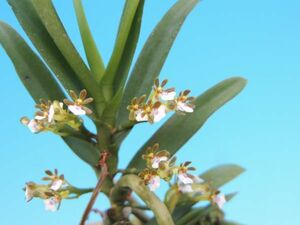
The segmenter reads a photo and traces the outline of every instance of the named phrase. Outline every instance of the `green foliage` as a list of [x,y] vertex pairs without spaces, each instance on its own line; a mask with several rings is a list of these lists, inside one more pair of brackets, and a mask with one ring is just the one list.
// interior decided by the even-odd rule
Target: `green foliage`
[[[243,168],[233,164],[216,167],[200,175],[205,181],[202,187],[206,194],[192,196],[182,193],[176,185],[171,186],[167,199],[164,204],[145,184],[144,180],[137,176],[146,165],[141,156],[146,154],[146,148],[158,143],[161,149],[166,149],[170,155],[174,155],[204,124],[212,114],[242,91],[246,84],[246,80],[240,77],[235,77],[227,79],[213,87],[195,99],[193,113],[187,113],[183,115],[175,114],[161,126],[137,152],[130,162],[126,170],[118,170],[118,152],[122,143],[132,129],[138,125],[138,121],[129,121],[127,106],[131,104],[132,99],[144,95],[149,96],[155,79],[159,76],[165,62],[178,33],[188,15],[197,4],[199,0],[178,0],[155,27],[147,40],[134,65],[132,63],[139,37],[145,0],[126,0],[118,31],[114,48],[107,67],[103,63],[100,53],[97,48],[87,21],[81,0],[73,0],[77,20],[88,64],[86,65],[73,44],[64,27],[53,5],[51,0],[7,0],[24,30],[38,52],[37,55],[16,31],[4,22],[0,22],[0,42],[13,63],[19,78],[36,103],[41,99],[56,101],[56,110],[72,116],[79,125],[74,127],[70,126],[62,138],[74,153],[97,172],[97,177],[103,168],[98,165],[105,165],[110,173],[106,178],[102,191],[113,203],[110,210],[114,212],[114,222],[128,222],[122,213],[127,204],[131,204],[135,218],[145,225],[197,225],[212,225],[216,224],[229,225],[236,224],[224,221],[224,213],[214,205],[211,198],[218,192],[219,188],[244,172]],[[87,112],[91,111],[83,105],[92,103],[91,108],[94,113],[89,117],[96,125],[97,133],[93,134],[84,127],[83,120],[79,117],[70,109],[59,108],[59,103],[68,97],[64,93],[80,93],[90,94],[87,102],[80,101],[88,96],[73,101],[64,101]],[[146,206],[137,206],[149,208],[154,214],[154,218],[150,219],[140,210],[135,209],[136,204],[129,192],[134,191],[143,201]],[[205,207],[193,207],[197,202],[206,200],[212,202]],[[148,171],[151,176],[158,176],[155,172],[161,170],[151,170],[151,159],[148,163]],[[174,107],[179,101],[179,97],[166,103],[170,107]],[[113,179],[119,171],[124,174],[115,184]],[[49,119],[50,109],[46,108],[46,120]],[[227,195],[228,202],[234,195]],[[114,224],[109,219],[106,224]],[[152,100],[146,104],[152,105]],[[59,119],[64,122],[64,117]],[[47,195],[42,196],[47,200]],[[23,122],[28,125],[29,121]],[[128,77],[131,68],[131,73]]]
[[198,2],[198,0],[179,0],[167,13],[151,33],[139,56],[129,79],[125,89],[124,96],[121,106],[117,122],[120,125],[126,124],[127,119],[128,120],[126,107],[132,98],[141,96],[145,94],[148,95],[152,87],[154,79],[158,77],[161,70],[170,50],[181,27],[186,18],[186,17]]
[[95,42],[93,38],[86,18],[81,0],[73,0],[74,7],[76,14],[79,28],[81,35],[82,40],[86,54],[87,58],[91,71],[92,75],[93,75],[95,80],[99,83],[102,77],[105,70],[104,64],[101,57],[99,52],[97,49]]

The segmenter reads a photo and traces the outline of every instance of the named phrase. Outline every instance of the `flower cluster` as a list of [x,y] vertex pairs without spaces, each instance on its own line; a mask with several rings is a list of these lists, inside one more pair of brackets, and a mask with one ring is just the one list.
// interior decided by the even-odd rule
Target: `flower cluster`
[[48,175],[42,179],[44,180],[50,182],[46,185],[37,184],[33,182],[30,182],[26,183],[25,192],[25,197],[27,202],[31,201],[34,198],[40,198],[44,200],[45,209],[52,212],[57,211],[59,207],[62,200],[63,199],[68,198],[70,192],[68,189],[69,184],[66,182],[63,175],[58,175],[58,171],[55,169],[54,173],[48,170],[44,172]]
[[191,162],[182,163],[178,166],[175,165],[176,157],[170,157],[170,153],[165,150],[159,150],[159,144],[155,144],[154,146],[147,148],[146,154],[141,157],[146,161],[147,168],[142,171],[139,175],[143,180],[146,185],[149,185],[149,188],[153,191],[160,186],[160,180],[162,179],[168,182],[175,176],[176,176],[177,183],[179,191],[184,192],[193,192],[191,185],[195,182],[201,182],[202,180],[190,174],[189,171],[195,170],[195,167],[189,167]]
[[26,117],[21,118],[21,122],[29,128],[31,132],[35,133],[39,133],[43,131],[51,131],[60,135],[66,135],[66,131],[68,127],[73,129],[78,130],[82,124],[82,120],[78,116],[92,113],[92,111],[84,105],[91,103],[94,100],[91,98],[86,98],[87,94],[87,90],[82,90],[78,97],[74,91],[70,91],[70,95],[74,102],[66,99],[65,98],[64,102],[67,106],[66,110],[63,103],[56,100],[53,101],[41,99],[39,104],[36,105],[37,111],[33,119],[30,119]]
[[190,90],[186,90],[182,92],[181,91],[177,97],[176,96],[175,88],[170,88],[166,89],[167,80],[163,80],[161,84],[157,78],[154,83],[153,90],[148,98],[144,95],[139,98],[133,98],[130,105],[126,108],[129,110],[129,120],[134,121],[140,122],[147,121],[151,123],[158,122],[165,117],[168,112],[173,111],[183,114],[186,113],[192,113],[194,110],[194,106],[193,102],[195,97],[189,97]]
[[[169,152],[165,150],[159,150],[159,144],[155,144],[154,146],[147,148],[146,153],[142,157],[146,162],[146,167],[143,171],[139,173],[139,177],[142,179],[144,184],[148,186],[151,191],[155,191],[158,187],[159,189],[161,179],[170,182],[174,178],[174,186],[179,193],[186,194],[194,194],[208,197],[202,198],[212,202],[212,204],[216,204],[219,208],[222,208],[226,201],[225,196],[218,191],[216,191],[207,184],[203,186],[204,180],[197,176],[192,175],[189,171],[193,171],[197,170],[194,167],[190,166],[191,162],[185,162],[180,164],[179,166],[175,164],[176,160],[176,157],[171,157]],[[197,188],[200,184],[201,188]]]

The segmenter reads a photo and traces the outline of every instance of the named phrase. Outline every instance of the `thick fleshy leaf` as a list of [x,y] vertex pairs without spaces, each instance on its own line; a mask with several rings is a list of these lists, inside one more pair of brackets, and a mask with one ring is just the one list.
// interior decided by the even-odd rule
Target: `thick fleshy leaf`
[[144,167],[144,163],[141,157],[145,152],[148,146],[152,146],[156,143],[160,144],[161,149],[166,149],[173,155],[200,129],[211,115],[218,109],[234,97],[244,88],[246,84],[246,80],[238,77],[234,77],[226,80],[218,84],[201,95],[196,99],[195,103],[196,107],[193,113],[184,116],[180,115],[175,115],[170,118],[140,149],[129,164],[128,168],[135,168],[140,169]]
[[63,100],[65,96],[59,85],[53,77],[51,73],[45,65],[41,60],[31,49],[26,43],[22,37],[12,28],[8,25],[0,21],[0,42],[2,46],[5,50],[12,61],[19,77],[28,91],[37,103],[41,98],[55,100]]
[[142,185],[142,181],[138,176],[134,175],[125,175],[118,181],[114,190],[112,193],[112,196],[118,196],[118,192],[124,188],[124,187],[128,187],[134,191],[146,204],[152,211],[154,214],[158,225],[174,225],[174,223],[170,214],[167,208],[154,193],[150,191],[148,187],[143,184]]
[[95,80],[99,83],[103,74],[105,70],[103,61],[101,56],[97,48],[96,44],[94,40],[87,21],[84,10],[81,0],[73,0],[74,7],[76,14],[79,28],[86,55],[90,68]]
[[51,0],[31,0],[32,3],[36,11],[47,31],[55,43],[58,48],[65,58],[71,67],[76,73],[76,76],[88,91],[95,100],[96,103],[104,100],[99,89],[97,84],[93,78],[90,72],[84,63],[82,59],[72,43],[63,26],[53,5]]
[[136,14],[136,11],[139,5],[140,0],[126,0],[126,1],[121,19],[117,37],[116,40],[113,52],[108,65],[102,81],[101,82],[101,86],[103,89],[105,97],[109,100],[113,97],[113,86],[114,80],[118,71],[118,69],[120,66],[121,61],[126,45],[127,40],[129,36],[134,18]]
[[126,108],[132,98],[141,96],[150,93],[155,78],[158,77],[161,70],[170,50],[179,31],[186,17],[189,13],[199,1],[197,0],[179,0],[167,13],[158,24],[150,35],[141,52],[135,65],[125,89],[124,96],[121,106],[119,116],[118,123],[122,125],[128,121],[128,112]]
[[55,43],[44,26],[42,22],[32,4],[31,0],[8,0],[18,20],[28,36],[47,64],[55,74],[62,84],[67,90],[73,90],[79,93],[84,87],[79,80],[75,72],[71,67],[68,62],[57,47]]
[[78,157],[90,165],[91,166],[95,168],[99,161],[100,154],[97,148],[91,143],[82,139],[75,137],[69,136],[67,137],[63,137],[63,138],[66,143]]
[[245,169],[237,165],[232,164],[226,165],[219,166],[209,170],[199,176],[207,182],[209,182],[213,187],[217,189],[229,182],[238,176],[245,171]]

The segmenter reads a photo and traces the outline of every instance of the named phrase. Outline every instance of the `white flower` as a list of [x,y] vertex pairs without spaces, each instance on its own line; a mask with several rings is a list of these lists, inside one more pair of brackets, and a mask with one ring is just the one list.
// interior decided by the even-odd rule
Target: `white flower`
[[78,116],[82,115],[86,115],[86,111],[84,110],[82,106],[76,105],[69,105],[68,108],[73,114]]
[[162,93],[160,95],[161,99],[167,101],[174,100],[175,96],[176,96],[176,92],[174,91],[162,91]]
[[[53,121],[55,113],[55,110],[53,104],[51,104],[51,105],[48,112],[48,122],[51,123]],[[61,108],[63,108],[63,104],[61,101],[59,104],[60,109]]]
[[27,184],[26,183],[25,192],[25,198],[27,202],[31,201],[32,200],[34,196],[33,195],[33,191],[31,187]]
[[215,195],[212,201],[213,201],[213,203],[217,204],[217,205],[221,210],[226,202],[226,199],[224,194],[218,194],[220,195]]
[[194,107],[192,107],[188,104],[184,102],[178,101],[176,107],[177,105],[177,110],[184,112],[192,113],[194,111],[193,108]]
[[146,114],[143,115],[143,110],[137,110],[136,113],[136,119],[135,117],[136,121],[140,122],[147,121],[148,121],[148,115]]
[[50,197],[52,198],[46,199],[44,201],[45,209],[48,211],[54,212],[57,211],[59,204],[60,203],[58,199],[54,197]]
[[151,161],[152,165],[151,164],[152,168],[156,169],[160,167],[159,166],[160,162],[167,161],[168,159],[169,158],[165,156],[159,157],[158,156],[154,157]]
[[154,108],[152,112],[153,118],[153,122],[158,122],[166,116],[166,106],[164,105],[159,106],[158,108]]
[[40,131],[38,123],[35,119],[32,119],[32,121],[31,119],[27,125],[31,132],[34,133],[38,133]]
[[58,179],[56,180],[55,180],[52,184],[50,188],[51,189],[55,191],[59,190],[62,186],[63,184],[63,180],[59,179]]
[[193,192],[193,190],[191,184],[186,184],[179,182],[178,185],[179,191],[181,191],[183,193],[189,193]]
[[160,185],[160,177],[156,175],[154,176],[152,176],[151,179],[150,179],[148,184],[151,191],[155,191]]
[[193,184],[194,182],[194,181],[188,174],[184,173],[179,173],[178,176],[179,183],[188,184]]

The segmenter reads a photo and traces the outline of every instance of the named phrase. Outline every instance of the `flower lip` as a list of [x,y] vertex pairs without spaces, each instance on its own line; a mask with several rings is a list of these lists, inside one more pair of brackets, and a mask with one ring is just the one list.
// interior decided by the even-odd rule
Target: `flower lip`
[[45,209],[48,211],[54,212],[57,211],[60,203],[59,199],[56,197],[52,197],[44,200]]

